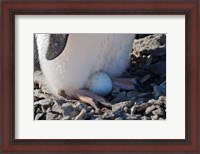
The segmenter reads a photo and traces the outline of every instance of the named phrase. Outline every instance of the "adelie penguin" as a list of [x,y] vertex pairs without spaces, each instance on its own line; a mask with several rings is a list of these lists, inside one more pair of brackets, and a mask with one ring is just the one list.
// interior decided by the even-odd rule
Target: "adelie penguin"
[[122,73],[125,72],[128,66],[130,58],[130,54],[132,50],[133,42],[135,38],[135,34],[35,34],[34,38],[37,48],[39,56],[39,60],[41,69],[48,83],[49,87],[53,94],[57,96],[70,97],[92,105],[96,109],[98,109],[97,102],[109,107],[109,105],[103,97],[96,94],[92,92],[87,89],[87,85],[92,75],[99,72],[105,72],[111,79],[113,84],[127,90],[134,88],[134,86],[132,83],[133,79],[123,78],[119,78]]

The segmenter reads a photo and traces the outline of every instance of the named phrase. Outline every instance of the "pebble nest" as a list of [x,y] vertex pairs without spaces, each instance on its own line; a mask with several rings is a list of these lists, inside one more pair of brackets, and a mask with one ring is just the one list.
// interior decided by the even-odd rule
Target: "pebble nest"
[[[130,63],[129,67],[122,77],[128,77],[135,78],[136,83],[135,89],[129,91],[121,89],[117,87],[113,87],[111,93],[105,97],[112,105],[111,107],[107,107],[99,105],[100,110],[97,112],[90,106],[77,100],[73,100],[61,98],[58,98],[51,94],[46,85],[45,80],[40,70],[34,68],[34,119],[37,120],[165,120],[166,118],[166,34],[150,34],[148,35],[139,35],[138,34],[139,38],[135,39],[133,43],[133,49],[130,58]],[[38,65],[35,63],[35,67]]]

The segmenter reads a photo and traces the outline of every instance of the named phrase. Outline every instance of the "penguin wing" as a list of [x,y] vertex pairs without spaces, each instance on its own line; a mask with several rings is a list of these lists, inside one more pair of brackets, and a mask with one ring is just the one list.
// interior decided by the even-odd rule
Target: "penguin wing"
[[46,54],[46,59],[48,60],[52,60],[59,56],[63,51],[66,45],[68,37],[69,34],[51,34],[50,36],[50,40],[48,50]]

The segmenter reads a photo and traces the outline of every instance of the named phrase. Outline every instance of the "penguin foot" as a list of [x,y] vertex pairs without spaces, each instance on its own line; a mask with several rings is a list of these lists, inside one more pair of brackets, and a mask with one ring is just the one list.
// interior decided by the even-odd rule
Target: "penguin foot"
[[113,85],[122,88],[120,89],[129,90],[135,90],[137,85],[138,85],[136,79],[134,78],[115,78],[111,81],[113,81]]
[[[79,100],[87,104],[89,104],[94,108],[96,112],[99,112],[100,110],[97,105],[99,103],[107,107],[111,108],[113,106],[110,103],[106,102],[106,100],[102,97],[95,94],[87,90],[76,90],[73,95],[72,97],[75,99]],[[60,95],[66,98],[67,96],[67,95],[64,90],[61,90],[59,94]]]

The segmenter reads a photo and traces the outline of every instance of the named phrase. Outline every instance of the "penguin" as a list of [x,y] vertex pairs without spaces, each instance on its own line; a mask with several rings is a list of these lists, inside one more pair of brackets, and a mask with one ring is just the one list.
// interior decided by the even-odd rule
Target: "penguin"
[[41,69],[52,93],[56,96],[60,96],[73,98],[92,105],[96,109],[98,109],[97,102],[109,107],[111,105],[101,96],[95,94],[88,90],[87,90],[86,86],[89,81],[91,75],[101,71],[106,73],[112,80],[113,84],[121,87],[128,90],[132,88],[133,79],[120,78],[123,72],[125,72],[128,66],[130,58],[130,54],[132,50],[133,42],[135,38],[135,34],[89,34],[79,34],[73,33],[71,34],[35,34],[34,37],[38,53],[39,61]]

